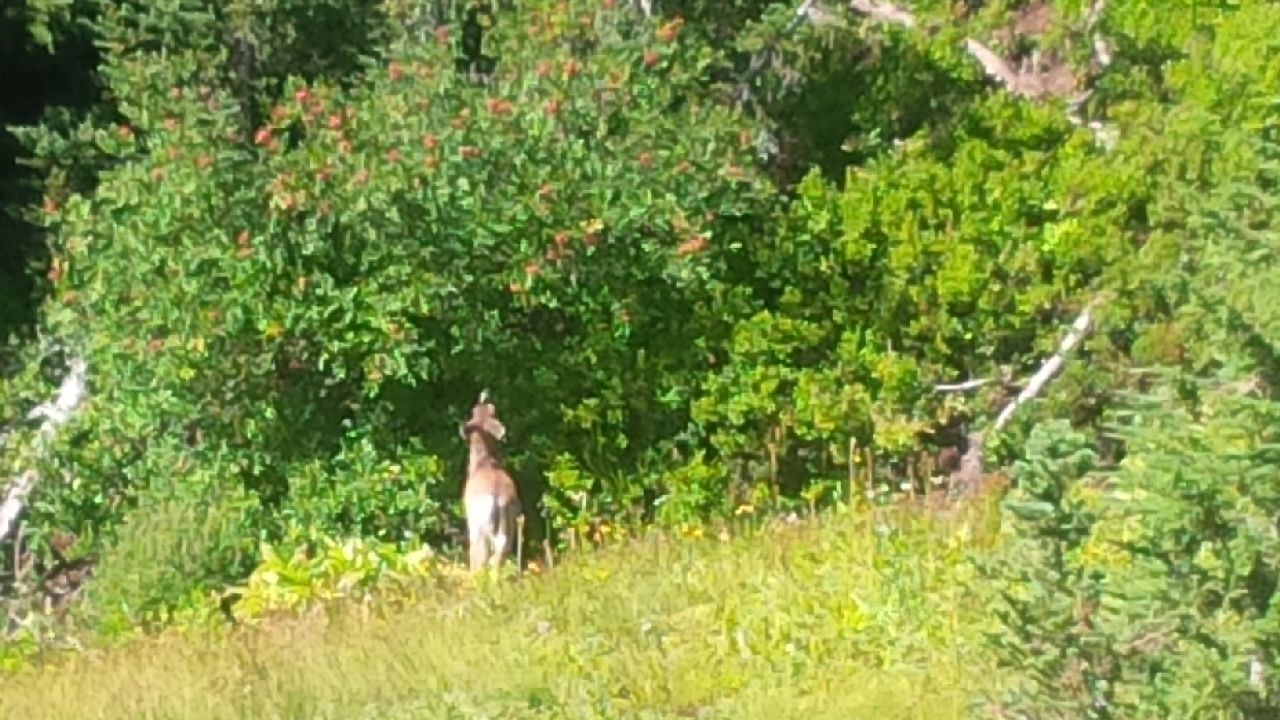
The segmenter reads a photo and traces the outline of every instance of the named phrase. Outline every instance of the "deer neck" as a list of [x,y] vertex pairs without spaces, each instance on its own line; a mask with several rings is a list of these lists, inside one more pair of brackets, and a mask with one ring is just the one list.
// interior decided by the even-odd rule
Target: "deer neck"
[[484,432],[478,430],[470,433],[468,438],[469,448],[469,474],[473,474],[482,468],[498,466],[498,462],[493,453],[488,438]]

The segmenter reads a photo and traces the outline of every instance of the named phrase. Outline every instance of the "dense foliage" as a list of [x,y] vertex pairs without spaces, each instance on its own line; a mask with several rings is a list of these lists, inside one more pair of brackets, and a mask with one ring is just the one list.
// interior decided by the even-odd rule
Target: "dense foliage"
[[[1280,17],[1260,7],[1218,17],[1200,28],[1206,40],[1168,70],[1168,87],[1178,104],[1147,114],[1128,133],[1156,171],[1148,180],[1153,195],[1144,247],[1115,288],[1128,326],[1138,328],[1132,347],[1134,360],[1149,364],[1138,385],[1108,412],[1104,426],[1112,444],[1124,450],[1119,463],[1103,463],[1089,437],[1060,421],[1037,426],[1015,471],[1018,487],[1008,502],[1014,517],[1011,540],[989,570],[1002,587],[1000,655],[1020,680],[1000,702],[1007,711],[1045,718],[1194,717],[1227,710],[1231,717],[1273,717],[1280,709],[1280,679],[1274,671],[1280,649],[1280,478],[1275,471],[1278,407],[1272,396],[1276,375],[1277,270],[1280,254],[1273,230],[1280,207],[1274,194],[1280,170],[1273,83],[1280,70],[1276,52],[1240,53],[1240,47],[1271,44]],[[1237,77],[1236,85],[1203,82],[1210,77]]]
[[[0,405],[13,428],[2,464],[7,476],[35,466],[41,477],[5,558],[30,550],[43,567],[64,555],[99,558],[84,608],[103,630],[164,618],[247,581],[261,604],[291,572],[302,597],[336,594],[327,584],[418,566],[391,551],[451,546],[464,454],[457,427],[479,390],[489,390],[509,431],[504,451],[519,480],[535,541],[558,549],[600,522],[686,525],[713,517],[926,490],[936,469],[920,455],[967,444],[1027,382],[1083,307],[1094,307],[1095,329],[1046,392],[985,444],[987,469],[1013,468],[1007,544],[982,566],[1004,598],[991,647],[1011,671],[1005,710],[1037,716],[1189,716],[1208,708],[1274,713],[1277,678],[1245,671],[1276,663],[1277,479],[1268,473],[1276,382],[1276,183],[1280,13],[1269,3],[1108,3],[1096,18],[1084,2],[913,3],[911,24],[820,5],[756,1],[660,3],[652,17],[625,1],[412,2],[31,1],[15,16],[32,47],[65,48],[91,35],[101,98],[13,128],[41,182],[41,199],[15,197],[13,212],[39,223],[41,247],[26,285],[44,293],[30,333],[18,337]],[[21,418],[57,384],[70,357],[88,362],[91,392],[47,452]],[[1071,92],[1032,98],[988,80],[965,38],[979,38],[1018,67],[1072,80]],[[320,559],[350,547],[372,547],[359,569],[334,571]],[[967,391],[939,392],[938,384],[985,379]]]
[[[144,63],[145,51],[121,58],[123,81],[140,86],[135,121],[97,132],[100,144],[128,160],[99,174],[95,192],[52,201],[47,222],[56,232],[58,278],[45,322],[58,337],[78,337],[97,378],[131,378],[127,383],[95,382],[93,398],[66,436],[91,427],[59,461],[84,482],[49,495],[31,519],[48,527],[75,518],[78,530],[108,530],[127,514],[149,513],[138,494],[190,493],[190,483],[147,485],[165,467],[250,495],[265,512],[241,524],[247,533],[276,539],[289,532],[439,539],[449,516],[440,506],[456,494],[457,423],[476,392],[487,386],[509,409],[511,432],[534,465],[561,452],[601,473],[635,468],[679,427],[680,411],[659,398],[693,383],[724,316],[736,315],[731,263],[769,208],[768,186],[747,167],[753,147],[750,125],[695,94],[705,58],[679,35],[679,23],[647,24],[623,10],[579,14],[533,6],[490,36],[504,59],[491,83],[476,87],[455,75],[447,27],[424,41],[401,35],[356,86],[291,78],[262,126],[245,137],[234,95],[215,86],[168,85],[173,64]],[[622,501],[647,488],[635,483],[613,489]],[[188,73],[201,66],[198,48],[186,58]]]

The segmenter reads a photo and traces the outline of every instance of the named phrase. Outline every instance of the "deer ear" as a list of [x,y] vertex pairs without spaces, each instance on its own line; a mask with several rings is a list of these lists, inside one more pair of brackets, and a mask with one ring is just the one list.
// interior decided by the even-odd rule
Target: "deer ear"
[[495,418],[491,418],[487,424],[486,430],[496,439],[500,441],[504,439],[506,430],[504,425]]

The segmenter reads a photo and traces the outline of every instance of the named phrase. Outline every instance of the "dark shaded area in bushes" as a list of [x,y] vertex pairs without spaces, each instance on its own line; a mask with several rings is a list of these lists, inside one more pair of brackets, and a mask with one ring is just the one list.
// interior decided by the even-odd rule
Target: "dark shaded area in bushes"
[[7,338],[14,334],[27,337],[32,331],[42,289],[30,269],[44,267],[48,260],[47,248],[37,228],[26,219],[26,213],[40,206],[41,184],[39,172],[22,162],[29,157],[9,126],[36,124],[47,109],[58,106],[78,111],[86,110],[97,99],[98,91],[93,72],[98,63],[98,55],[85,32],[62,36],[52,53],[36,44],[29,34],[27,4],[23,2],[0,15],[0,69],[5,74],[0,86],[0,337]]

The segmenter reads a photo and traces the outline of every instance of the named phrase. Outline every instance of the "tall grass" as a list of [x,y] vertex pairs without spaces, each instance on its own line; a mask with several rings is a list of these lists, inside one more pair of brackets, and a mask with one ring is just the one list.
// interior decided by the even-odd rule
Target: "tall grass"
[[25,719],[420,718],[813,718],[959,719],[974,691],[989,686],[993,678],[976,638],[985,605],[966,555],[990,538],[988,511],[973,508],[949,516],[894,510],[888,515],[847,514],[763,530],[733,539],[680,540],[657,534],[575,558],[550,573],[513,583],[479,582],[470,589],[369,617],[353,611],[279,620],[216,637],[162,636],[0,679],[0,716]]

